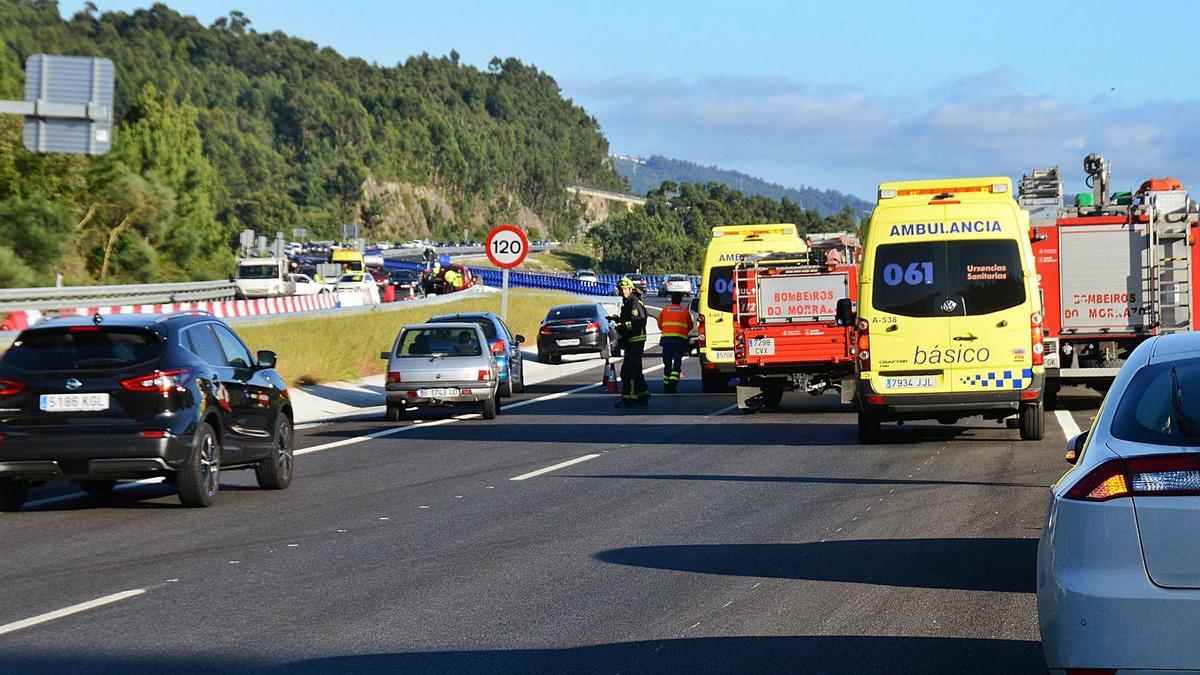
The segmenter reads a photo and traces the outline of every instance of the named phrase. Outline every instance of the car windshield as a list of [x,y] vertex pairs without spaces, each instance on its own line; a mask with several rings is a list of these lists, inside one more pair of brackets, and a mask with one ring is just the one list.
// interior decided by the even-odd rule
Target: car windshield
[[876,251],[871,288],[873,306],[880,311],[909,317],[972,316],[992,313],[1020,305],[1026,300],[1024,277],[1017,242],[1010,240],[983,240],[979,241],[941,241],[882,245]]
[[479,356],[483,354],[476,329],[463,327],[465,328],[417,328],[405,329],[401,335],[394,353],[398,357],[427,357],[431,356],[462,357]]
[[243,264],[238,266],[238,271],[237,278],[242,279],[270,279],[278,277],[278,266],[273,264]]
[[338,283],[358,283],[362,282],[364,277],[362,275],[350,274],[346,274],[348,275],[343,275],[338,279]]
[[162,344],[157,334],[150,330],[134,328],[79,326],[68,328],[52,328],[32,330],[22,335],[4,355],[3,362],[7,365],[29,371],[61,371],[103,369],[119,369],[155,360],[162,354]]
[[597,313],[594,305],[567,305],[552,308],[546,316],[546,321],[555,321],[573,319],[591,319],[596,318]]
[[1112,428],[1112,435],[1117,438],[1141,443],[1172,446],[1200,446],[1200,359],[1186,359],[1147,366],[1136,373],[1124,391],[1115,413]]
[[442,317],[434,317],[428,320],[429,323],[471,323],[479,326],[483,332],[486,339],[490,341],[497,337],[496,327],[491,320],[485,317],[440,316]]

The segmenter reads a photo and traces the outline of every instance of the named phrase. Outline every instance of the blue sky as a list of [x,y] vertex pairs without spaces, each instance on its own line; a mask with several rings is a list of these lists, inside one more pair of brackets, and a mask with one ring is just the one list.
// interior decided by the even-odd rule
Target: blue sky
[[[1128,2],[858,2],[607,2],[403,3],[382,1],[172,0],[167,4],[206,23],[234,9],[244,12],[258,31],[280,30],[386,66],[423,51],[440,56],[455,48],[465,62],[482,67],[494,56],[515,56],[552,74],[567,95],[597,117],[615,153],[643,156],[658,154],[745,171],[784,184],[839,189],[872,199],[876,183],[887,180],[962,175],[1019,175],[1027,168],[1060,165],[1071,189],[1082,190],[1082,157],[1096,151],[1111,159],[1116,187],[1133,187],[1149,176],[1172,175],[1200,193],[1200,52],[1193,37],[1200,14],[1200,3],[1166,0],[1140,9]],[[149,2],[95,0],[101,11],[130,11]],[[84,3],[64,0],[60,9],[69,16]]]

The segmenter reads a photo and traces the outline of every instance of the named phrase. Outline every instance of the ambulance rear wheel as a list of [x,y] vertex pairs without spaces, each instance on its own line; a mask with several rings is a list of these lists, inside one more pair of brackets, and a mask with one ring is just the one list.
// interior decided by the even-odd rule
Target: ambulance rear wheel
[[878,443],[881,439],[881,434],[882,416],[878,413],[872,411],[860,409],[858,413],[858,435],[860,443],[867,444],[873,444]]
[[729,381],[716,370],[702,369],[701,376],[702,393],[719,393],[723,392]]
[[1019,411],[1019,416],[1020,436],[1022,440],[1042,440],[1044,436],[1044,408],[1042,404],[1028,404],[1021,407]]

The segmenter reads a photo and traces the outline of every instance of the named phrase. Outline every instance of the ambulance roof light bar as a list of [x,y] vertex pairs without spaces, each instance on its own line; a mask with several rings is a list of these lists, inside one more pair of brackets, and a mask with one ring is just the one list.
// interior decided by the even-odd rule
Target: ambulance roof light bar
[[1009,186],[1004,183],[993,183],[995,184],[954,187],[947,187],[943,186],[924,188],[913,188],[907,189],[885,188],[879,190],[879,199],[888,199],[900,196],[935,195],[949,195],[972,192],[990,192],[996,194],[1000,194],[1009,192]]

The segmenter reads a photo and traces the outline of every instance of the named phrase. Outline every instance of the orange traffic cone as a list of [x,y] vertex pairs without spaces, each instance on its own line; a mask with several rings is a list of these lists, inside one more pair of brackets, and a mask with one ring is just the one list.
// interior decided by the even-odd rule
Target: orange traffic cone
[[607,362],[604,370],[603,383],[608,393],[615,394],[619,392],[617,377],[617,374],[614,366],[611,362]]

